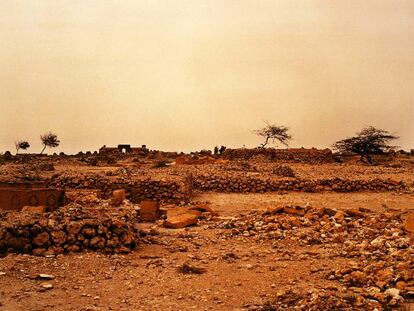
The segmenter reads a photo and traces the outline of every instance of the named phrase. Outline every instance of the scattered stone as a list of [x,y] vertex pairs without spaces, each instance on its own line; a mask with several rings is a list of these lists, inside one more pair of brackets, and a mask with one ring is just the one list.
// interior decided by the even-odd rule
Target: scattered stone
[[45,283],[41,283],[41,285],[40,283],[41,289],[45,290],[49,290],[53,288],[53,284],[44,282]]
[[46,274],[40,274],[36,277],[39,279],[46,279],[50,280],[55,278],[55,277],[54,275]]

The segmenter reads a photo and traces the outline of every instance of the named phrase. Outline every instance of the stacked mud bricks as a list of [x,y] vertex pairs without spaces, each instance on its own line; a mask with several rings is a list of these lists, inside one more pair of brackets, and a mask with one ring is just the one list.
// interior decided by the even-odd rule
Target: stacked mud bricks
[[6,185],[0,186],[0,210],[10,210],[19,211],[26,206],[44,206],[46,211],[51,212],[64,204],[64,190],[39,187],[33,186],[29,184],[13,184],[11,185]]

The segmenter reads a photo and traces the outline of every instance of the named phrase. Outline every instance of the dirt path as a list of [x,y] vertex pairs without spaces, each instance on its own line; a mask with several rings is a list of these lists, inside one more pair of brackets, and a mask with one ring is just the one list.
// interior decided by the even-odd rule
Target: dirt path
[[268,206],[291,204],[304,205],[309,204],[320,207],[328,207],[337,209],[362,208],[372,209],[374,211],[384,211],[388,209],[393,209],[414,210],[414,194],[384,193],[361,192],[353,193],[337,193],[333,192],[317,193],[291,192],[284,194],[273,193],[257,194],[219,193],[203,193],[196,196],[193,200],[207,201],[211,202],[212,207],[222,215],[237,215],[244,211],[257,210],[265,210]]

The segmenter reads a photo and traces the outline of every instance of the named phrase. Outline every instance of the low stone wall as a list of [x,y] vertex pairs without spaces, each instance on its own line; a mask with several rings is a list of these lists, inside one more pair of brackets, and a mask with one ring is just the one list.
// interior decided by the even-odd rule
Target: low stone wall
[[376,192],[393,191],[402,191],[407,190],[407,186],[402,181],[398,182],[391,180],[383,180],[379,179],[367,180],[349,180],[337,178],[331,179],[308,180],[302,179],[284,179],[264,178],[249,176],[242,177],[228,176],[219,176],[199,175],[194,180],[194,188],[203,191],[253,193],[281,191],[293,191],[316,192],[326,191],[345,192],[372,191]]
[[92,175],[70,176],[62,176],[64,175],[50,181],[48,186],[57,186],[62,188],[75,189],[96,189],[100,190],[102,197],[106,199],[112,197],[112,191],[118,189],[125,189],[127,192],[127,198],[134,203],[138,203],[143,200],[156,200],[160,202],[171,203],[175,203],[183,201],[188,201],[191,195],[191,188],[188,184],[187,178],[184,177],[165,180],[160,180],[148,178],[136,180],[125,178],[121,178],[111,179],[107,177]]
[[41,214],[25,212],[2,212],[0,220],[0,253],[15,252],[37,255],[58,254],[70,252],[77,252],[87,249],[101,251],[107,253],[128,252],[137,246],[139,238],[139,231],[135,225],[137,221],[136,211],[132,210],[124,211],[120,210],[115,211],[96,209],[84,209],[78,206],[73,207],[69,205],[52,213]]
[[120,189],[125,189],[129,200],[134,203],[139,203],[143,200],[155,200],[159,202],[170,203],[176,203],[189,200],[191,196],[191,192],[185,184],[184,182],[166,181],[161,181],[148,179],[148,180],[130,183],[123,183],[105,184],[100,187],[102,198],[111,198],[113,190]]
[[285,149],[263,148],[246,149],[226,149],[223,154],[223,157],[229,159],[241,159],[248,160],[257,157],[262,157],[271,161],[283,161],[287,162],[310,163],[328,163],[334,161],[333,152],[329,149],[324,149],[322,150],[313,148],[311,149],[306,149],[302,148],[298,149]]

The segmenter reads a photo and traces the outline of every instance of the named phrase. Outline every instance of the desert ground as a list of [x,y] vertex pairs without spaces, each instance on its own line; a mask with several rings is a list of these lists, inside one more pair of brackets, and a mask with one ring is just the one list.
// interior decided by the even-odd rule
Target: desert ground
[[[124,155],[110,159],[93,154],[83,154],[75,156],[20,157],[4,160],[0,166],[0,181],[7,186],[20,183],[41,184],[65,190],[65,203],[55,211],[2,211],[0,221],[1,246],[0,271],[0,310],[413,310],[414,288],[414,156],[399,155],[373,165],[365,165],[354,158],[339,162],[274,161],[259,157],[247,159],[227,159],[211,156],[186,156],[186,161],[178,160],[181,156],[166,154],[139,156]],[[147,221],[140,219],[142,199],[159,202],[163,213],[159,220]],[[114,191],[125,189],[125,197],[117,205]],[[83,225],[73,234],[68,230],[74,221]],[[115,219],[120,222],[119,233],[114,229]],[[188,175],[192,184],[188,190]],[[115,238],[118,244],[110,247]]]

